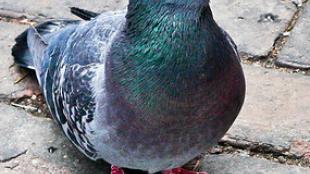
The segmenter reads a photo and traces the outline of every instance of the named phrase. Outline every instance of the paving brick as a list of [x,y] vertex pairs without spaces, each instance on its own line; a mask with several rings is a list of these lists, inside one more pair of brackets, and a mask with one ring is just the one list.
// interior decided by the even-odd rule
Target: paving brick
[[15,70],[14,68],[10,68],[10,66],[14,63],[13,59],[11,55],[11,48],[15,42],[14,40],[17,35],[18,35],[27,28],[27,26],[14,24],[13,23],[9,23],[1,22],[0,20],[0,58],[1,62],[0,67],[0,94],[4,94],[6,95],[11,93],[24,87],[20,85],[14,85],[14,82],[17,77],[17,75],[14,76],[12,75]]
[[207,157],[203,162],[203,166],[204,171],[206,171],[210,174],[310,174],[310,169],[301,167],[284,165],[273,162],[267,160],[254,158],[250,157],[244,157],[232,155],[215,155],[217,156],[212,155]]
[[310,3],[308,2],[305,7],[304,11],[292,32],[289,38],[288,42],[280,53],[276,63],[281,66],[295,68],[306,69],[310,69],[310,15]]
[[280,72],[259,67],[244,65],[245,72],[247,83],[247,89],[246,100],[241,113],[237,120],[229,132],[230,135],[251,141],[262,142],[289,148],[294,142],[302,140],[306,141],[310,141],[310,122],[309,117],[310,109],[309,105],[310,101],[310,92],[309,88],[310,84],[310,77],[297,74],[291,74],[284,72]]
[[253,1],[243,0],[216,0],[211,2],[211,6],[213,7],[214,17],[217,21],[233,38],[238,46],[240,51],[249,54],[253,56],[263,56],[267,55],[272,48],[275,40],[285,29],[288,23],[291,19],[296,10],[295,6],[293,5],[291,1],[271,0],[257,0]]
[[[0,130],[1,134],[0,149],[0,160],[5,161],[0,163],[0,174],[14,174],[35,173],[33,174],[48,173],[56,174],[63,173],[77,173],[90,174],[103,173],[108,170],[106,165],[102,165],[92,162],[83,155],[70,143],[57,126],[51,119],[42,118],[38,118],[28,114],[22,110],[6,105],[0,103]],[[25,151],[26,149],[27,153],[10,160],[10,158]],[[49,153],[48,148],[53,147],[57,149],[54,153]],[[14,169],[10,169],[10,166],[14,166],[17,165]]]

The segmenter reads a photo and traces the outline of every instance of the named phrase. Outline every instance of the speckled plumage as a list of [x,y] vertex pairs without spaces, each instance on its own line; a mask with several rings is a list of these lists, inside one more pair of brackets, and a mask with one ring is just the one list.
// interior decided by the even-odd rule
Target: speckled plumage
[[[92,159],[103,159],[117,166],[155,172],[170,168],[179,167],[206,150],[220,139],[232,124],[239,112],[243,103],[245,90],[245,82],[238,54],[235,45],[230,37],[215,23],[207,0],[159,0],[130,0],[127,11],[107,12],[96,17],[87,22],[78,21],[61,27],[54,27],[46,33],[29,28],[28,35],[28,46],[33,59],[32,65],[35,69],[48,105],[54,117],[62,128],[67,137],[86,155]],[[23,57],[15,56],[19,63]]]

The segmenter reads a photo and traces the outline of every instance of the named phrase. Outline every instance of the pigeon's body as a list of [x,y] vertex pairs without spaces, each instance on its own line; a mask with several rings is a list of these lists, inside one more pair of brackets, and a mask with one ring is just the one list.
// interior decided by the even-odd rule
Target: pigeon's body
[[[200,154],[220,139],[232,124],[240,110],[244,99],[245,83],[237,51],[233,42],[230,38],[213,20],[209,5],[204,6],[198,10],[195,3],[189,7],[181,3],[160,3],[152,0],[149,4],[132,0],[128,8],[128,12],[122,11],[115,13],[104,13],[88,22],[82,22],[76,21],[65,26],[56,27],[55,31],[40,35],[32,28],[28,33],[28,46],[33,59],[31,67],[35,68],[41,87],[53,116],[58,122],[69,139],[86,155],[92,159],[103,159],[118,166],[155,172],[170,168],[179,167]],[[197,0],[197,5],[203,1]]]

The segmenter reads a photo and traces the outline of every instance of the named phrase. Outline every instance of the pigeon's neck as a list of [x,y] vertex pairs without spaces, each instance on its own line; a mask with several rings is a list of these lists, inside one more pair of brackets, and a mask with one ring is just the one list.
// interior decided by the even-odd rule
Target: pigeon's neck
[[[126,16],[127,22],[127,33],[128,33],[135,37],[139,35],[144,33],[151,32],[155,34],[160,32],[164,34],[172,31],[172,29],[175,34],[177,32],[184,35],[189,33],[185,32],[195,32],[205,25],[211,25],[215,23],[213,19],[212,13],[207,0],[161,0],[157,1],[153,0],[131,0],[128,6],[128,11]],[[192,29],[196,28],[196,31],[190,30],[192,31],[186,30],[190,28]]]
[[[125,32],[127,37],[136,48],[150,48],[150,50],[145,49],[144,51],[155,51],[157,55],[160,51],[167,56],[165,57],[168,59],[167,55],[171,55],[172,59],[176,56],[166,52],[165,54],[163,48],[171,48],[167,51],[171,52],[176,51],[182,54],[180,51],[182,49],[184,54],[182,56],[178,55],[180,57],[185,58],[191,52],[195,51],[192,47],[199,47],[197,44],[201,44],[204,48],[200,47],[200,52],[201,52],[205,49],[208,35],[212,36],[214,32],[218,32],[218,27],[213,18],[211,10],[208,4],[204,5],[195,3],[189,6],[188,3],[192,0],[181,0],[176,3],[166,3],[168,0],[163,3],[162,1],[158,1],[150,3],[145,3],[146,0],[132,0],[129,5],[126,17],[126,23]],[[209,2],[205,0],[196,0],[193,2]],[[160,48],[161,50],[157,50],[154,48]],[[170,0],[171,2],[177,0]]]
[[[115,75],[124,83],[123,86],[127,86],[131,90],[132,100],[137,100],[133,97],[146,93],[156,99],[157,93],[151,91],[160,89],[167,92],[171,96],[180,96],[185,91],[196,85],[194,82],[198,82],[200,78],[205,78],[212,77],[214,73],[210,68],[216,68],[215,64],[218,64],[214,61],[217,56],[213,56],[214,48],[221,47],[214,41],[220,40],[217,35],[222,32],[213,19],[211,10],[209,6],[188,6],[169,4],[154,3],[152,4],[130,4],[128,8],[127,19],[122,39],[126,46],[126,49],[122,48],[117,49],[120,45],[114,45],[116,51],[112,51],[115,57],[118,55],[123,54],[122,60],[113,59]],[[125,53],[120,53],[121,50]]]
[[163,6],[168,5],[176,7],[178,7],[182,6],[186,8],[199,8],[209,6],[209,1],[211,0],[129,0],[129,8],[134,7],[142,6],[144,7],[148,7]]
[[112,53],[113,59],[111,64],[113,68],[113,76],[120,82],[125,94],[131,103],[139,103],[145,106],[147,105],[149,110],[152,108],[162,108],[160,107],[155,107],[156,101],[170,101],[174,98],[186,98],[190,95],[189,92],[196,88],[203,81],[222,75],[216,71],[222,71],[223,67],[221,62],[223,62],[217,54],[227,54],[223,50],[222,35],[222,31],[213,20],[212,13],[209,6],[184,6],[184,4],[166,4],[158,3],[148,4],[138,3],[129,5],[126,24],[122,36],[123,41],[113,46]]
[[[126,25],[124,33],[131,46],[129,55],[135,55],[133,56],[128,56],[129,59],[139,59],[138,61],[146,66],[161,68],[162,72],[175,70],[175,72],[184,71],[184,68],[194,68],[206,61],[208,52],[212,50],[211,46],[217,33],[221,31],[213,19],[212,13],[209,5],[194,5],[188,6],[183,3],[153,3],[145,4],[143,0],[140,1],[129,5],[128,9]],[[180,2],[186,2],[184,0],[180,0]],[[206,2],[205,0],[200,2]],[[193,74],[193,72],[188,73]]]

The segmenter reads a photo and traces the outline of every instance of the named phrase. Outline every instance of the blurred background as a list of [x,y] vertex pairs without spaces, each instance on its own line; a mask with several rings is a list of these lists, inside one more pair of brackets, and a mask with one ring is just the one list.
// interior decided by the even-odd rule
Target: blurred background
[[[285,174],[310,174],[310,48],[310,2],[298,0],[210,0],[215,20],[232,36],[239,48],[247,81],[247,96],[242,112],[233,126],[220,143],[209,151],[202,162],[202,167],[211,174],[246,174],[250,173]],[[63,173],[84,174],[103,173],[108,170],[108,166],[92,162],[87,159],[76,150],[62,134],[50,117],[43,99],[39,92],[30,98],[22,98],[13,102],[7,97],[14,91],[27,88],[36,83],[28,72],[17,69],[14,65],[11,50],[15,37],[30,25],[52,18],[75,18],[70,12],[69,7],[78,7],[98,12],[121,9],[126,8],[127,0],[23,0],[0,0],[0,134],[0,174],[49,173],[56,174]]]

